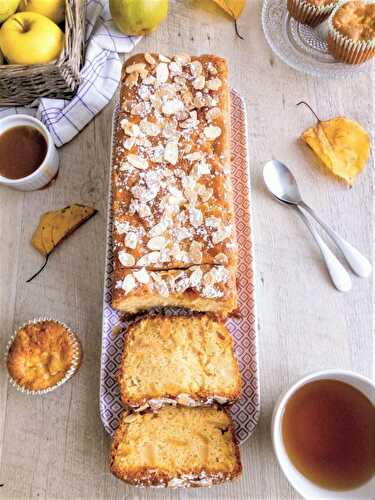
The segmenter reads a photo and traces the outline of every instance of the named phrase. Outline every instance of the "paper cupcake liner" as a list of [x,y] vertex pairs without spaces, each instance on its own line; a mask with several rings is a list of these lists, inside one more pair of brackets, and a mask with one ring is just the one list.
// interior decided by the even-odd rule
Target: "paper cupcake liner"
[[69,380],[75,373],[78,369],[80,365],[82,357],[82,350],[80,342],[78,338],[65,323],[51,318],[42,317],[26,322],[15,331],[9,340],[6,347],[5,356],[6,365],[8,359],[9,351],[19,331],[29,325],[36,324],[47,321],[50,321],[58,324],[65,328],[69,335],[73,348],[73,354],[71,366],[62,379],[52,386],[45,389],[36,390],[28,389],[19,384],[13,379],[8,370],[8,379],[11,385],[21,392],[28,395],[42,395],[51,392]]
[[[327,40],[329,53],[336,59],[349,64],[360,64],[375,56],[375,39],[364,41],[355,41],[339,32],[333,25],[333,19],[338,10],[346,3],[352,0],[341,0],[336,6],[329,17],[328,22],[328,36]],[[362,0],[367,4],[374,4],[375,0]]]
[[303,24],[306,24],[312,27],[316,27],[327,18],[334,8],[336,4],[336,0],[333,0],[331,4],[323,6],[316,6],[310,3],[305,0],[288,0],[287,4],[288,10],[291,16],[295,19]]

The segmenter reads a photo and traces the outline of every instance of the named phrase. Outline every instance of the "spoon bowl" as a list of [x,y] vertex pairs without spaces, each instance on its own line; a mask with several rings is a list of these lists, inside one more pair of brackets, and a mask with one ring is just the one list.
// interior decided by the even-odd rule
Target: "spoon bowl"
[[263,170],[263,176],[265,184],[271,193],[279,200],[285,203],[296,205],[302,203],[302,198],[295,178],[287,166],[278,160],[271,160],[266,163]]

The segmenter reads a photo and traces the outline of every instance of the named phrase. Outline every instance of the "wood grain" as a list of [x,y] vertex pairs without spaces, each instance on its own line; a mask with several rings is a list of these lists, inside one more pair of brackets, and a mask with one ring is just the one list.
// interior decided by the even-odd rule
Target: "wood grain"
[[[81,338],[84,350],[84,361],[79,373],[59,390],[44,397],[25,397],[7,385],[5,374],[5,363],[1,364],[0,393],[0,484],[0,497],[5,499],[28,498],[53,499],[252,499],[286,499],[299,498],[282,474],[273,455],[269,429],[272,410],[278,395],[293,381],[307,372],[330,367],[346,368],[370,376],[373,362],[371,321],[373,317],[372,281],[355,279],[351,293],[341,295],[331,286],[314,243],[294,213],[275,203],[265,191],[261,175],[263,163],[274,156],[290,165],[298,178],[307,201],[346,238],[371,257],[373,249],[373,158],[351,191],[321,173],[309,151],[295,141],[302,130],[313,123],[308,111],[294,106],[301,98],[311,103],[323,118],[342,113],[358,120],[374,134],[373,73],[363,73],[337,80],[319,80],[296,72],[279,61],[266,44],[260,25],[261,1],[249,1],[238,27],[246,40],[236,39],[230,18],[208,0],[198,1],[172,1],[168,21],[138,45],[138,51],[216,53],[229,59],[232,86],[245,98],[248,108],[253,217],[254,222],[262,414],[256,433],[242,448],[244,475],[237,483],[207,490],[176,491],[142,490],[127,487],[110,475],[108,468],[109,441],[100,421],[98,404],[104,237],[112,106],[108,106],[79,136],[61,150],[61,169],[57,181],[46,190],[24,194],[1,187],[0,202],[0,281],[1,345],[2,351],[12,331],[25,320],[44,314],[67,322]],[[24,282],[40,266],[41,258],[31,247],[30,239],[40,214],[46,210],[64,206],[70,202],[93,204],[101,212],[73,235],[53,254],[46,270],[30,285]]]

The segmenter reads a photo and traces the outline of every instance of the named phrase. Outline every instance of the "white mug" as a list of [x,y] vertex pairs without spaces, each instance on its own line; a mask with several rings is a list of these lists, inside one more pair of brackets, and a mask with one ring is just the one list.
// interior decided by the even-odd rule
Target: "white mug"
[[320,380],[335,380],[344,382],[354,387],[364,394],[375,405],[375,386],[371,380],[356,373],[344,370],[325,370],[308,375],[303,378],[290,387],[287,391],[282,394],[275,406],[273,414],[271,428],[273,445],[276,456],[280,466],[288,480],[298,493],[303,497],[307,499],[346,500],[371,500],[374,498],[375,486],[375,475],[366,483],[355,489],[342,491],[328,490],[321,487],[312,482],[299,472],[290,460],[285,448],[282,435],[282,419],[285,408],[291,396],[299,389],[303,386],[313,381]]
[[19,126],[29,126],[39,131],[45,139],[47,144],[47,150],[45,158],[39,167],[32,173],[25,177],[17,179],[10,179],[0,175],[0,184],[19,190],[26,191],[37,190],[47,185],[57,175],[59,164],[59,160],[57,151],[51,135],[43,123],[39,120],[31,116],[22,114],[14,114],[0,119],[0,135],[10,129]]

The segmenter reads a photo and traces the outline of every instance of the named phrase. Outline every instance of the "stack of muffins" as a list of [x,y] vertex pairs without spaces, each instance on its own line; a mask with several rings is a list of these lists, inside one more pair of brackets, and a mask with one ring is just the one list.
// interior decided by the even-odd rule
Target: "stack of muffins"
[[288,0],[288,10],[291,16],[298,21],[314,28],[324,21],[328,19],[328,49],[330,54],[337,60],[350,64],[360,64],[375,56],[375,0]]

